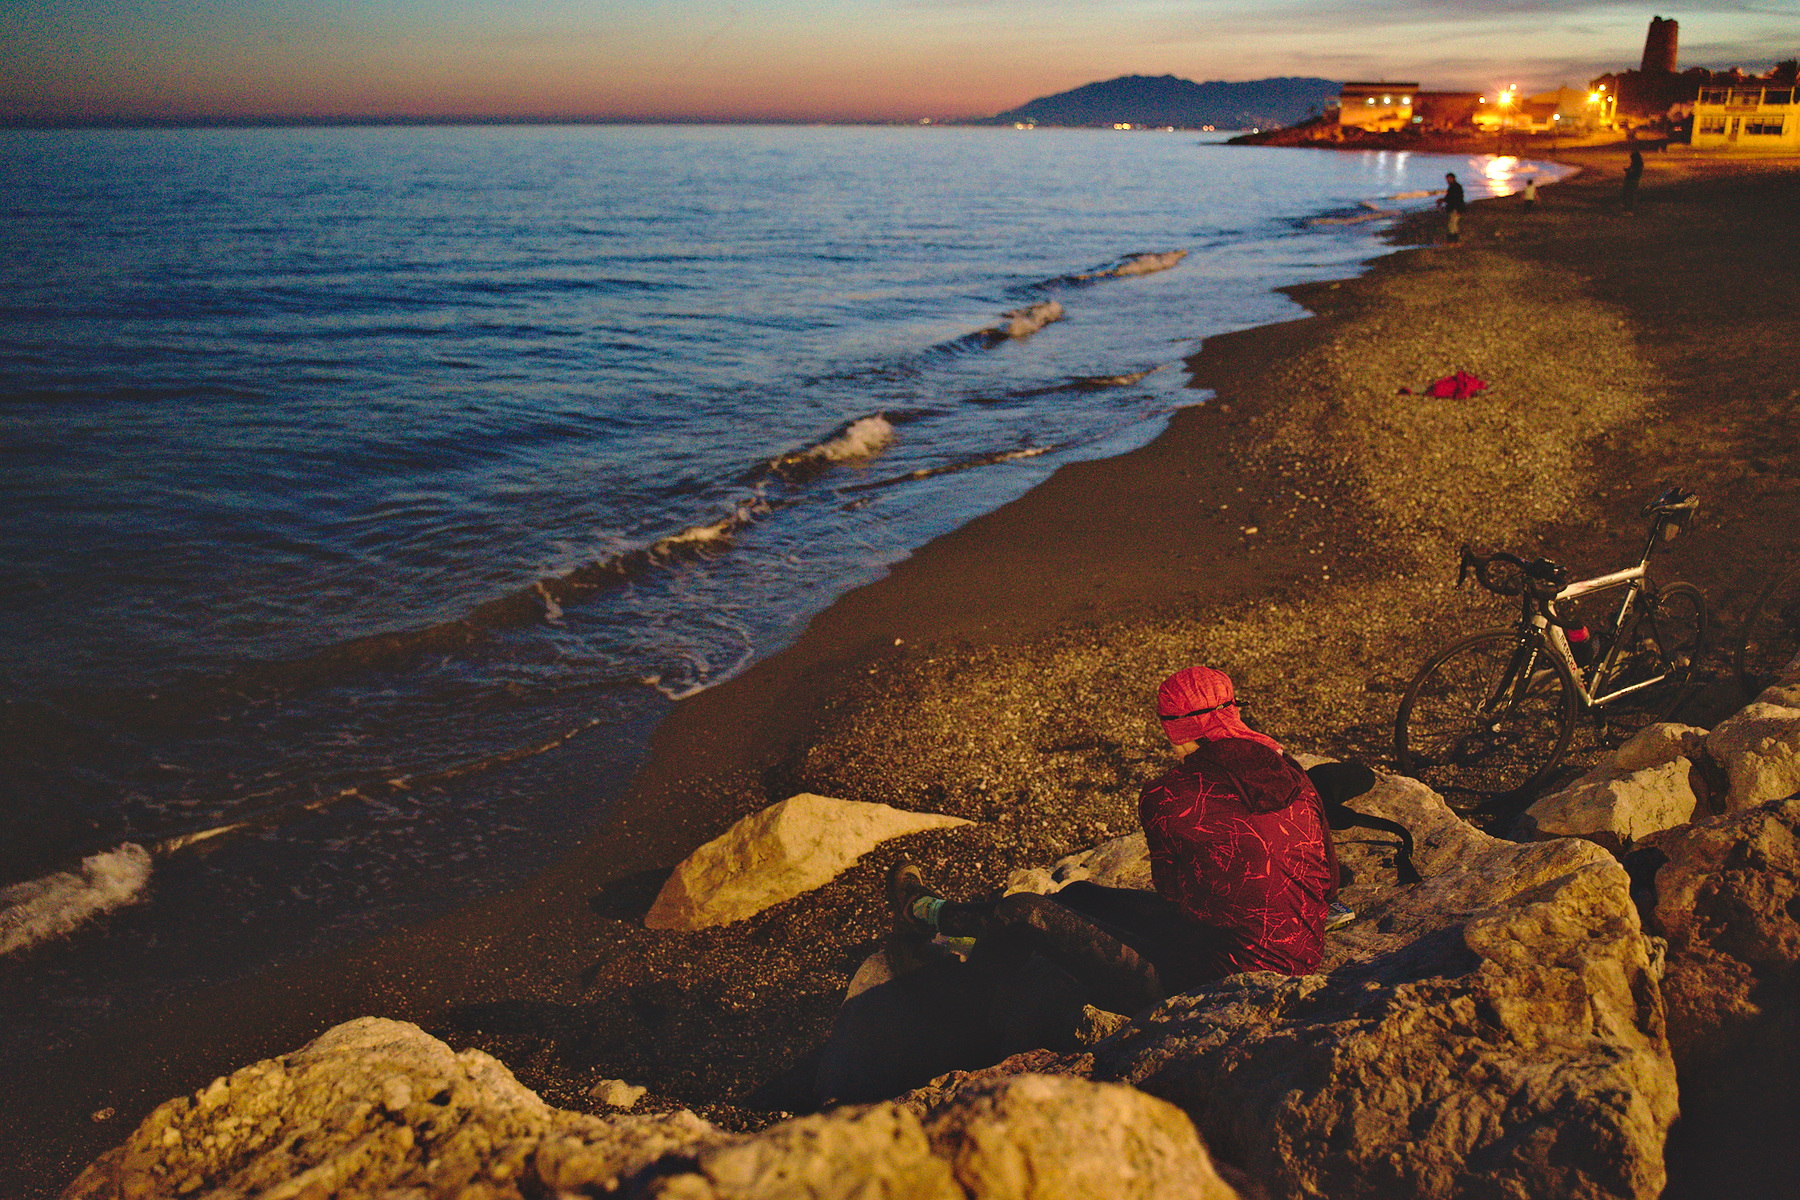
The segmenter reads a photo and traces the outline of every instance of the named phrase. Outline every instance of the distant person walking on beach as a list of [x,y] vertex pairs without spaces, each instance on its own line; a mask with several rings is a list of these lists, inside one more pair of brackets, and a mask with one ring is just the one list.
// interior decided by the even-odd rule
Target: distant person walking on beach
[[1635,209],[1635,199],[1640,179],[1644,169],[1644,161],[1640,150],[1634,144],[1628,165],[1625,170],[1621,201],[1622,212],[1633,213]]
[[1537,195],[1537,191],[1534,178],[1528,178],[1521,193],[1522,199],[1522,210],[1529,213],[1535,206]]
[[1438,203],[1447,213],[1446,240],[1451,243],[1460,241],[1460,218],[1466,207],[1463,189],[1454,173],[1447,173],[1445,177],[1447,185],[1445,193]]

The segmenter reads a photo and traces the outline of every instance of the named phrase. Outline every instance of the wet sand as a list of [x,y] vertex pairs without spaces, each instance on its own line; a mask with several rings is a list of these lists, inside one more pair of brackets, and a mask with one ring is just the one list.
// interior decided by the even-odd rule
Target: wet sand
[[[1189,368],[1216,401],[1178,413],[1155,443],[1119,458],[1068,466],[1023,498],[937,541],[820,615],[791,649],[680,705],[655,737],[649,764],[609,825],[530,887],[340,956],[278,970],[161,1013],[127,1018],[71,1051],[47,1078],[12,1080],[0,1195],[50,1195],[159,1102],[363,1013],[411,1019],[454,1044],[491,1050],[555,1104],[583,1108],[592,1081],[620,1077],[652,1085],[654,1103],[695,1105],[741,1125],[765,1119],[729,1106],[823,1036],[849,975],[886,932],[881,873],[902,848],[957,896],[995,890],[1012,867],[1038,864],[1133,828],[1136,792],[1165,762],[1149,696],[1164,673],[1197,659],[1229,669],[1261,725],[1295,749],[1385,762],[1398,687],[1435,644],[1505,617],[1503,605],[1450,587],[1459,541],[1542,550],[1580,570],[1621,566],[1640,549],[1639,506],[1665,482],[1685,482],[1704,498],[1699,521],[1653,574],[1701,583],[1727,626],[1800,527],[1800,393],[1791,364],[1800,302],[1800,162],[1736,165],[1653,154],[1634,216],[1615,211],[1621,150],[1570,155],[1585,175],[1545,190],[1534,214],[1507,200],[1475,205],[1460,246],[1438,246],[1436,217],[1406,222],[1398,250],[1359,279],[1293,290],[1314,317],[1208,340]],[[739,817],[800,789],[964,816],[978,823],[884,848],[826,888],[738,925],[691,935],[649,934],[637,922],[668,865]],[[1462,367],[1490,381],[1491,390],[1464,402],[1402,395]],[[1685,1149],[1675,1192],[1705,1196],[1716,1135]],[[1685,715],[1705,723],[1735,698],[1723,677]]]

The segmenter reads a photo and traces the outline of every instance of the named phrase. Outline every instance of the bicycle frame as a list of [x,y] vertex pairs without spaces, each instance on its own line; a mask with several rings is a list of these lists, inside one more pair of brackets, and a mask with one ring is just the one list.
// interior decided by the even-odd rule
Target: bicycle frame
[[1617,668],[1623,647],[1619,634],[1641,602],[1646,590],[1648,555],[1635,566],[1605,575],[1571,583],[1545,606],[1553,617],[1555,604],[1622,588],[1628,590],[1609,626],[1610,644],[1604,658],[1584,669],[1575,660],[1563,629],[1542,612],[1534,612],[1530,618],[1553,652],[1563,658],[1575,680],[1578,699],[1584,708],[1598,708],[1661,683],[1666,676],[1661,674],[1614,691],[1604,692],[1605,684]]

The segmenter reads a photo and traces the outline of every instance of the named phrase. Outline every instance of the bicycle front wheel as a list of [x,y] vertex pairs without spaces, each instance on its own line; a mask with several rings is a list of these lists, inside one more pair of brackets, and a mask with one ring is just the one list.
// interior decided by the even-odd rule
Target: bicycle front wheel
[[1624,698],[1616,708],[1608,707],[1608,723],[1627,733],[1652,721],[1669,719],[1689,696],[1689,685],[1705,651],[1708,628],[1705,594],[1692,584],[1678,582],[1661,587],[1644,598],[1641,608],[1620,632],[1618,669],[1608,684],[1608,688],[1628,687],[1650,679],[1659,681],[1641,693]]
[[1754,697],[1778,678],[1782,669],[1800,655],[1800,563],[1795,563],[1766,586],[1753,605],[1740,634],[1734,664],[1742,689],[1747,697]]
[[1409,686],[1396,718],[1395,751],[1398,768],[1446,796],[1454,791],[1477,792],[1489,797],[1526,790],[1540,782],[1560,763],[1571,741],[1577,704],[1575,681],[1563,660],[1548,651],[1540,639],[1507,627],[1477,634],[1446,647],[1427,662]]

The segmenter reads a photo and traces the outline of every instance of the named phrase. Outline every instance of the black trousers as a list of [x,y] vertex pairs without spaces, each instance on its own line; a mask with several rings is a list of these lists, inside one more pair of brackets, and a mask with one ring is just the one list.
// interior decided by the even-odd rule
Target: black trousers
[[1047,896],[1020,894],[982,903],[946,903],[939,915],[939,929],[949,936],[977,938],[972,964],[997,959],[1014,962],[1031,953],[1041,955],[1083,984],[1094,1007],[1130,1014],[1165,997],[1220,978],[1230,970],[1227,934],[1196,923],[1155,892],[1108,887],[1081,880]]

